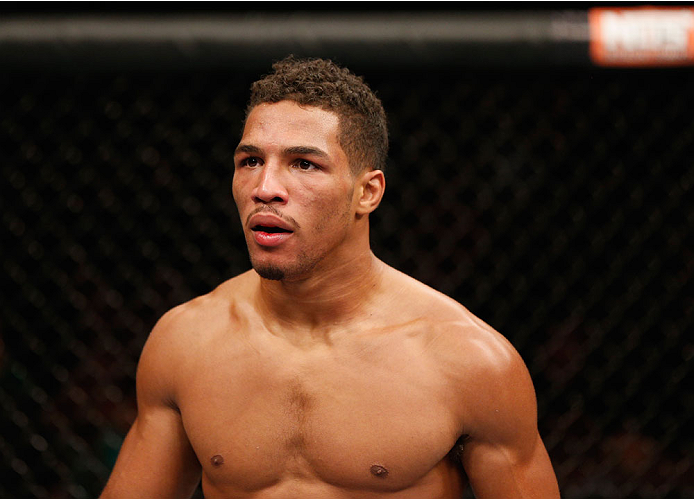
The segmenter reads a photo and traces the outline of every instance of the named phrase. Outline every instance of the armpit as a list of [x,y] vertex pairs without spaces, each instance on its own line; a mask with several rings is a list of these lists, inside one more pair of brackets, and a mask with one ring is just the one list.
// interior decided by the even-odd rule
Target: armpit
[[464,443],[469,437],[469,435],[462,435],[456,442],[449,452],[447,456],[461,471],[463,469],[462,460],[463,455]]

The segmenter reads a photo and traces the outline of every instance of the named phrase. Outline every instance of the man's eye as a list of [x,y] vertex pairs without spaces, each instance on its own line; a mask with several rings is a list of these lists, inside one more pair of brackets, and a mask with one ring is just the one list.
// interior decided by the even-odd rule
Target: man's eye
[[310,170],[315,169],[318,167],[309,161],[305,160],[298,160],[295,164],[299,169],[304,170]]
[[244,159],[240,162],[242,166],[254,167],[259,165],[260,163],[259,159],[256,157],[249,157]]

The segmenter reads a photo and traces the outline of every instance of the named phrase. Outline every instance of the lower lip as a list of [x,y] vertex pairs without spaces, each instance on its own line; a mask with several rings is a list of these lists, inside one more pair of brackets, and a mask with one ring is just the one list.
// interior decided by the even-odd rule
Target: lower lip
[[274,247],[279,245],[286,241],[292,234],[291,232],[271,233],[259,231],[253,231],[253,236],[256,243],[262,246],[269,247]]

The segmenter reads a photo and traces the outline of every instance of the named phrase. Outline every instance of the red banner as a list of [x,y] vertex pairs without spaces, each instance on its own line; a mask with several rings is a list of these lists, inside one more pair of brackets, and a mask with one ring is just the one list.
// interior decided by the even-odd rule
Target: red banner
[[647,6],[628,8],[590,8],[589,13],[590,39],[590,57],[595,64],[603,66],[633,66],[637,67],[660,66],[678,66],[694,64],[694,7],[657,7]]

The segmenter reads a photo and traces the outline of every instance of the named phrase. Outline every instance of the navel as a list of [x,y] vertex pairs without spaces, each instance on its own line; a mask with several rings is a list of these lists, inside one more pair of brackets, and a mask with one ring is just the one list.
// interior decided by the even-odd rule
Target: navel
[[224,464],[224,460],[223,456],[219,455],[213,455],[210,460],[211,464],[215,467],[218,467]]
[[388,473],[389,473],[387,469],[384,467],[380,465],[375,465],[371,466],[370,471],[373,475],[379,478],[383,478],[387,477]]

